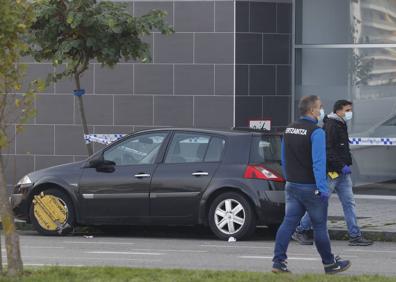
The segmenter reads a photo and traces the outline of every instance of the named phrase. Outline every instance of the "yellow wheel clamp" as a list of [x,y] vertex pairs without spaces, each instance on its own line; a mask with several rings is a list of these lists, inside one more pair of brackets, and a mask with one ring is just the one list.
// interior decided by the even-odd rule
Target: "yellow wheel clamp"
[[65,227],[65,223],[67,219],[67,208],[62,205],[57,197],[52,195],[46,195],[45,196],[43,192],[39,195],[35,195],[33,200],[34,208],[34,214],[37,220],[42,227],[50,231],[57,230],[60,234]]

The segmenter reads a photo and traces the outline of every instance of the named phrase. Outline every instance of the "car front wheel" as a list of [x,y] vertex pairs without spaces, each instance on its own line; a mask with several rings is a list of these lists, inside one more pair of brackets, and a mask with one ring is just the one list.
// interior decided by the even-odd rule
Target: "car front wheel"
[[218,195],[211,204],[208,216],[209,216],[208,220],[210,228],[217,237],[223,240],[228,240],[231,236],[238,240],[247,238],[254,233],[256,226],[256,217],[250,204],[246,199],[246,198],[239,194],[234,192],[229,192]]
[[33,197],[29,213],[30,219],[36,231],[43,235],[64,235],[69,233],[73,230],[74,224],[74,212],[73,205],[69,197],[63,192],[57,189],[48,189]]

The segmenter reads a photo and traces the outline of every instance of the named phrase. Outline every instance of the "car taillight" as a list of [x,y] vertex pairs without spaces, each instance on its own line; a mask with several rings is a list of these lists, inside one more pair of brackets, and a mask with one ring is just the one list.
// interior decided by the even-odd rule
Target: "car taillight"
[[248,165],[246,169],[244,174],[244,178],[251,179],[260,179],[273,181],[278,182],[285,182],[284,178],[271,171],[263,166],[259,165]]

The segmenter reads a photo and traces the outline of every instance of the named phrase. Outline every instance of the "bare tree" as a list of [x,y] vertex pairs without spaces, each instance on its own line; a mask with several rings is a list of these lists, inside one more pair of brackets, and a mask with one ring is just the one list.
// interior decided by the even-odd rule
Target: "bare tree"
[[[42,83],[33,82],[23,94],[21,82],[25,67],[18,64],[22,52],[27,50],[27,46],[23,38],[26,34],[33,20],[33,15],[31,7],[27,0],[0,0],[0,109],[0,213],[5,239],[5,244],[7,256],[7,275],[14,276],[22,274],[23,270],[23,264],[21,258],[18,233],[17,233],[14,221],[14,216],[8,198],[8,193],[5,175],[5,170],[3,158],[3,152],[9,144],[13,137],[9,133],[7,129],[10,124],[17,124],[17,133],[23,128],[22,124],[24,123],[34,115],[35,111],[33,107],[34,97],[34,87],[43,87]],[[0,269],[3,271],[1,256],[0,257]]]

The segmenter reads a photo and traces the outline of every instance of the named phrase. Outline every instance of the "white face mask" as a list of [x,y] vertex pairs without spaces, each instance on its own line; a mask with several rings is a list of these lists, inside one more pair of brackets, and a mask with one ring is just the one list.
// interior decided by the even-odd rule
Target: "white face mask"
[[320,121],[322,121],[325,116],[325,113],[323,108],[321,108],[320,111],[320,115],[318,119]]
[[351,120],[353,116],[353,112],[346,112],[344,118],[345,121]]

